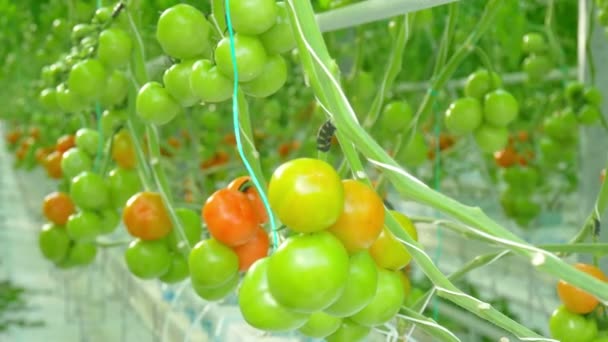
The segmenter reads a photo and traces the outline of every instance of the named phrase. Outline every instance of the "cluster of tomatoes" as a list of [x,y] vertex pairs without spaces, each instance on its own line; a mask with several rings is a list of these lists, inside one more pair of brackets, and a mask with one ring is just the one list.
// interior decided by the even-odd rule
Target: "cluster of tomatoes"
[[[562,280],[557,283],[557,292],[562,304],[552,314],[549,323],[550,331],[552,336],[562,342],[604,342],[608,341],[608,323],[605,304],[601,303],[593,296],[588,293],[577,288]],[[579,263],[575,265],[577,269],[603,281],[608,281],[608,277],[598,267],[588,264]]]
[[464,90],[465,97],[459,99],[450,104],[445,113],[445,126],[450,133],[457,135],[474,134],[475,140],[482,151],[489,154],[502,150],[508,144],[509,134],[508,125],[518,118],[519,104],[512,94],[501,88],[502,82],[498,75],[482,68],[472,74],[467,78]]
[[527,54],[522,63],[522,69],[526,74],[530,82],[538,82],[544,79],[552,69],[552,62],[548,52],[548,46],[545,37],[539,33],[528,33],[522,37],[522,51]]

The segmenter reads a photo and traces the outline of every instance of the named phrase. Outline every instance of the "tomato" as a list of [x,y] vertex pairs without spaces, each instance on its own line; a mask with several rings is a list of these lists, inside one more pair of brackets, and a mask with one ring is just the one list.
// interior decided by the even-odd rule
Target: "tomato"
[[406,165],[410,167],[417,167],[423,164],[427,160],[427,156],[426,152],[428,149],[428,145],[425,139],[423,134],[420,132],[415,132],[411,138],[405,138],[409,139],[404,146],[397,156],[397,159],[401,161]]
[[591,342],[597,336],[597,324],[594,318],[586,318],[580,315],[568,311],[565,306],[561,306],[553,312],[549,321],[549,327],[552,337],[557,339],[562,342]]
[[344,209],[338,220],[327,229],[342,242],[349,253],[369,248],[381,233],[384,223],[384,205],[382,200],[373,189],[361,182],[354,180],[345,180],[342,182],[344,189]]
[[62,83],[56,87],[56,97],[59,108],[67,112],[74,113],[82,110],[85,106],[84,101],[78,94],[70,90],[66,85]]
[[133,47],[133,43],[128,33],[123,29],[116,27],[112,27],[102,31],[99,35],[98,41],[97,54],[98,59],[106,66],[110,68],[118,68],[127,66],[130,60]]
[[193,283],[195,282],[203,287],[212,288],[217,288],[229,282],[238,272],[238,257],[230,248],[222,244],[218,241],[214,239],[209,239],[201,241],[192,248],[189,257],[189,268]]
[[123,129],[117,133],[113,136],[111,156],[113,161],[115,162],[117,166],[123,169],[133,169],[137,164],[136,153],[133,144],[131,136],[127,130]]
[[182,60],[189,59],[202,55],[209,49],[209,39],[211,31],[211,26],[202,13],[194,7],[186,4],[178,4],[164,11],[158,20],[156,32],[156,37],[162,48],[168,55]]
[[584,84],[581,83],[577,81],[574,81],[570,82],[566,85],[565,94],[568,101],[571,105],[578,103],[580,99],[584,97],[584,92],[585,88]]
[[155,192],[143,191],[132,196],[127,202],[123,212],[123,221],[128,231],[133,236],[145,240],[153,240],[160,239],[168,235],[173,228],[172,224],[160,194]]
[[371,302],[376,292],[378,272],[374,260],[371,256],[368,251],[361,251],[350,256],[349,271],[348,277],[345,286],[344,290],[338,299],[323,311],[335,317],[348,317],[353,315],[362,310],[365,306]]
[[301,158],[286,162],[274,171],[269,184],[268,194],[270,205],[280,220],[292,230],[296,232],[314,232],[323,230],[335,223],[343,212],[344,204],[344,189],[338,174],[332,166],[321,160],[306,158]]
[[[560,280],[557,285],[557,291],[560,299],[566,308],[571,312],[579,314],[586,314],[592,312],[597,306],[599,302],[595,297],[588,293],[575,287],[564,281]],[[598,268],[592,265],[579,263],[574,266],[579,270],[591,275],[603,281],[608,282],[608,277]]]
[[349,318],[355,322],[365,326],[374,326],[384,324],[393,318],[398,312],[405,299],[404,289],[398,272],[382,269],[378,269],[378,277],[377,290],[371,302],[365,308]]
[[56,149],[59,153],[63,153],[72,148],[75,147],[75,136],[73,135],[63,135],[57,140]]
[[494,152],[494,159],[498,167],[507,168],[512,166],[518,161],[517,157],[518,157],[516,152],[513,148],[509,147],[506,147],[505,149],[498,151]]
[[63,262],[68,264],[70,266],[84,266],[92,263],[95,259],[97,252],[97,248],[95,244],[87,242],[75,242],[69,250],[67,257]]
[[173,284],[180,282],[184,280],[189,276],[189,272],[187,260],[183,255],[179,254],[173,254],[171,257],[171,264],[167,272],[158,278],[164,283]]
[[112,19],[112,15],[113,9],[110,7],[99,7],[95,12],[94,16],[91,23],[104,24],[108,22]]
[[[236,52],[236,59],[239,82],[246,82],[251,81],[257,77],[263,72],[268,59],[266,52],[259,38],[237,33],[234,36],[234,48]],[[218,44],[215,50],[215,60],[218,70],[225,76],[231,79],[234,79],[234,74],[230,43],[229,37],[224,37]]]
[[[376,241],[372,245],[369,250],[370,253],[379,267],[395,271],[399,270],[408,265],[412,257],[405,247],[402,242],[398,240],[388,228],[384,228],[384,229]],[[418,241],[418,233],[414,225],[407,216],[395,211],[390,212],[400,225],[403,230],[413,239]]]
[[288,52],[292,50],[296,47],[296,40],[291,25],[286,5],[284,2],[276,2],[277,13],[274,25],[260,35],[260,39],[267,53],[271,55],[276,54],[280,54]]
[[109,75],[107,80],[106,87],[102,89],[102,93],[100,99],[100,103],[105,107],[110,107],[118,105],[124,102],[127,96],[129,87],[129,81],[127,77],[123,72],[117,70],[113,70]]
[[328,342],[360,342],[365,341],[366,337],[370,334],[371,328],[356,323],[349,319],[344,319],[341,324],[337,331],[327,337],[326,340]]
[[239,274],[237,273],[229,280],[224,284],[217,287],[213,287],[211,288],[203,286],[193,280],[192,284],[193,288],[198,295],[202,298],[208,301],[215,301],[220,300],[224,298],[228,295],[234,290],[235,290],[239,282],[240,278]]
[[236,31],[244,34],[253,35],[258,35],[263,33],[269,29],[275,24],[278,10],[275,0],[234,0],[230,2],[230,13],[233,26]]
[[584,94],[583,94],[585,101],[589,104],[593,106],[600,107],[602,103],[602,94],[600,90],[596,87],[594,86],[590,86],[584,90]]
[[69,73],[68,82],[69,90],[78,96],[82,97],[85,101],[98,99],[101,95],[101,91],[106,85],[107,73],[104,66],[99,60],[93,59],[86,59],[74,65]]
[[305,325],[299,328],[300,333],[306,336],[314,338],[324,338],[336,332],[341,325],[341,319],[327,314],[321,311],[312,314]]
[[299,328],[305,324],[309,318],[309,314],[292,311],[283,306],[277,302],[270,292],[268,279],[270,274],[269,267],[269,258],[264,258],[254,263],[244,277],[239,290],[238,299],[239,308],[246,322],[253,327],[261,330],[277,332],[290,331]]
[[482,100],[486,94],[493,90],[502,86],[502,81],[499,75],[495,73],[490,74],[489,70],[481,69],[473,73],[468,76],[465,82],[464,91],[465,96],[469,98],[475,98],[479,100]]
[[101,234],[109,234],[115,231],[118,226],[120,222],[120,217],[117,212],[113,209],[106,209],[98,213],[101,220],[101,224],[99,228]]
[[231,98],[233,94],[233,82],[228,78],[219,72],[218,68],[209,60],[199,60],[193,65],[189,81],[190,87],[193,93],[204,102],[208,102],[212,103],[225,101]]
[[259,195],[255,186],[250,181],[250,176],[242,176],[235,179],[229,184],[228,183],[227,189],[240,191],[245,193],[245,194],[251,203],[256,213],[257,221],[260,224],[265,224],[268,220],[268,215],[265,208],[264,204]]
[[54,148],[50,148],[40,147],[36,149],[35,154],[36,161],[42,166],[43,166],[47,156],[54,150]]
[[57,93],[56,89],[52,88],[46,88],[41,91],[39,97],[39,101],[43,106],[47,110],[51,111],[55,110],[59,108],[59,105],[57,101]]
[[181,111],[181,107],[177,101],[173,99],[166,89],[158,82],[148,82],[139,90],[136,101],[136,110],[138,115],[145,121],[158,125],[163,125],[173,120]]
[[545,78],[551,70],[553,66],[551,60],[547,56],[541,55],[532,55],[525,58],[522,65],[524,71],[527,75],[528,79],[533,82],[537,82]]
[[[177,208],[175,211],[181,223],[184,233],[189,244],[192,247],[201,240],[202,230],[202,224],[200,216],[190,209],[182,208]],[[183,242],[181,233],[176,228],[171,230],[171,231],[167,237],[168,244],[171,250],[176,251],[182,250]]]
[[81,128],[76,132],[75,137],[75,146],[80,150],[86,152],[89,156],[93,157],[97,156],[101,137],[99,133],[95,130],[87,128]]
[[327,231],[290,237],[278,248],[270,258],[268,280],[270,291],[275,299],[284,306],[295,311],[309,313],[325,309],[338,300],[346,284],[349,270],[349,261],[347,252],[338,239]]
[[79,211],[79,212],[72,214],[69,218],[66,225],[66,230],[71,239],[81,242],[93,242],[97,236],[101,234],[100,228],[102,224],[100,216],[91,211]]
[[482,152],[490,154],[503,149],[507,146],[509,138],[509,133],[506,127],[496,127],[484,124],[474,133],[475,140]]
[[62,176],[62,170],[61,165],[62,155],[60,152],[54,151],[48,155],[45,159],[44,164],[47,174],[51,178],[56,179],[60,179]]
[[137,171],[119,168],[115,168],[109,172],[107,180],[110,194],[110,201],[114,208],[122,208],[131,197],[142,189]]
[[558,141],[568,141],[573,139],[576,134],[577,128],[577,121],[576,116],[572,108],[567,108],[561,112],[546,118],[543,123],[544,132],[550,137]]
[[181,63],[175,64],[165,71],[163,75],[163,83],[168,93],[184,107],[190,107],[198,103],[200,100],[190,86],[190,80],[193,68],[194,60],[189,61],[182,61]]
[[58,225],[49,223],[44,225],[38,236],[38,242],[42,255],[47,259],[53,262],[59,262],[67,256],[70,244],[70,239],[63,227]]
[[480,126],[482,121],[482,108],[480,102],[476,98],[468,97],[461,98],[452,103],[445,112],[445,125],[448,131],[453,134],[464,135],[472,132]]
[[578,114],[578,118],[577,116],[579,122],[586,125],[591,125],[596,123],[600,118],[602,114],[601,113],[599,109],[599,108],[594,105],[585,105],[579,110]]
[[110,137],[117,129],[125,124],[128,117],[127,111],[123,110],[107,110],[102,114],[101,121],[102,130],[104,137]]
[[522,39],[522,49],[525,53],[532,54],[537,54],[547,51],[547,43],[543,35],[539,33],[532,32],[524,35]]
[[256,213],[251,203],[245,194],[235,190],[223,189],[217,191],[208,198],[202,209],[202,216],[212,237],[229,246],[236,246],[244,244],[254,236],[258,223]]
[[53,223],[60,225],[65,225],[70,215],[75,212],[75,208],[74,204],[70,198],[69,195],[63,192],[54,192],[45,196],[43,203],[43,213],[46,218]]
[[381,114],[379,123],[381,128],[386,131],[394,133],[398,133],[408,128],[413,118],[413,111],[411,105],[406,101],[394,101],[387,104],[384,108]]
[[402,272],[398,272],[398,273],[400,277],[404,293],[404,303],[407,303],[408,299],[409,296],[412,291],[412,285],[410,280],[404,271],[400,271]]
[[239,271],[246,272],[254,262],[267,256],[269,251],[270,243],[268,235],[264,229],[260,227],[258,227],[254,236],[249,241],[242,245],[233,247],[234,252],[237,254],[239,261]]
[[82,172],[71,180],[70,196],[76,205],[80,208],[86,210],[98,210],[107,207],[110,203],[110,195],[108,186],[102,177],[97,174],[90,172]]
[[519,111],[519,104],[513,95],[502,89],[498,89],[487,94],[484,98],[484,104],[483,108],[484,120],[491,125],[499,127],[504,127],[515,120],[517,118]]
[[12,130],[14,131],[10,131],[6,136],[6,141],[10,144],[16,144],[19,140],[21,137],[21,131],[17,130]]
[[283,57],[277,54],[268,57],[261,74],[250,81],[241,84],[242,90],[249,96],[257,98],[264,98],[273,95],[283,87],[287,79],[287,65]]
[[79,174],[83,172],[92,170],[92,166],[93,162],[91,158],[87,153],[80,149],[76,147],[74,147],[65,152],[62,156],[61,165],[62,172],[66,177],[72,178]]
[[125,260],[128,268],[132,274],[141,279],[151,279],[163,276],[169,271],[172,265],[172,257],[164,241],[146,241],[138,239],[134,239],[129,245],[125,252]]

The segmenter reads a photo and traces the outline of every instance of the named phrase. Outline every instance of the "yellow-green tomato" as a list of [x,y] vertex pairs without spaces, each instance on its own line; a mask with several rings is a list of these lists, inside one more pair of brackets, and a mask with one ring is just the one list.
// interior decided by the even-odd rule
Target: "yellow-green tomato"
[[327,314],[323,312],[316,312],[311,315],[307,323],[298,330],[304,335],[313,338],[324,338],[329,335],[333,334],[339,328],[341,324],[341,319]]
[[338,330],[326,338],[326,342],[359,342],[364,341],[369,334],[372,328],[365,326],[363,326],[348,319],[344,319]]
[[[385,227],[382,233],[370,248],[369,250],[377,265],[382,268],[392,270],[399,270],[405,267],[411,260],[411,256],[404,245],[401,243],[389,229]],[[411,237],[417,241],[418,237],[416,229],[412,222],[405,215],[391,210],[394,218],[400,223],[402,229]]]
[[405,299],[405,295],[402,282],[398,272],[380,269],[378,271],[378,284],[375,296],[367,306],[356,314],[351,317],[353,321],[365,326],[375,326],[386,323],[394,317],[398,312]]

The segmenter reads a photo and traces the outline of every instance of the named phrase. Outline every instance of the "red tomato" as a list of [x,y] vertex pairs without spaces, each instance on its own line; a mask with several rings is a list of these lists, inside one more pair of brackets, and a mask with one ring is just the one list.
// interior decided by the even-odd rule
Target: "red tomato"
[[253,206],[245,194],[235,190],[226,189],[222,189],[217,191],[208,198],[202,210],[202,216],[212,237],[226,245],[234,247],[244,244],[250,240],[255,235],[258,224],[257,216]]
[[57,140],[56,149],[59,153],[63,153],[70,149],[70,148],[75,147],[75,136],[73,135],[64,135]]
[[246,272],[252,264],[268,255],[270,243],[268,235],[262,227],[258,227],[253,238],[243,245],[234,247],[233,250],[237,254],[239,261],[239,271]]
[[[582,290],[577,288],[562,280],[560,280],[557,285],[558,296],[564,305],[570,312],[580,314],[586,314],[592,312],[597,306],[599,302],[594,296]],[[577,269],[603,281],[608,281],[608,277],[598,268],[592,265],[579,263],[575,265]]]
[[227,189],[240,191],[246,194],[247,197],[251,203],[256,213],[258,224],[265,224],[268,220],[268,216],[264,205],[253,183],[250,182],[250,176],[241,176],[232,181],[227,187]]
[[68,194],[61,192],[54,192],[49,194],[44,198],[43,203],[43,213],[46,218],[50,221],[58,225],[64,225],[68,222],[68,217],[75,212],[75,208],[74,204]]
[[131,197],[127,202],[123,212],[123,221],[128,231],[133,236],[145,240],[154,240],[162,238],[169,234],[172,229],[172,224],[161,197],[159,193],[151,192],[139,192]]

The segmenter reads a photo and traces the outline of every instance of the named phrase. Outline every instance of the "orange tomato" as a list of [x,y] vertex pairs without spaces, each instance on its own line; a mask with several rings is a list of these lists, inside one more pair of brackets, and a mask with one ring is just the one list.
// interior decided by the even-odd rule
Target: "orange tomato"
[[342,182],[344,189],[344,209],[338,220],[327,229],[343,243],[348,252],[353,253],[370,247],[382,232],[384,221],[384,206],[382,200],[373,189],[361,182],[354,180],[344,180]]
[[40,129],[38,127],[32,126],[34,127],[30,127],[29,132],[29,136],[37,140],[38,139],[40,138]]
[[[571,312],[579,314],[586,314],[592,312],[597,306],[599,302],[594,296],[580,289],[575,287],[564,281],[560,280],[557,285],[558,296],[566,308]],[[582,271],[598,279],[606,282],[608,279],[604,273],[598,268],[592,265],[579,263],[574,266],[579,270]]]
[[24,160],[27,154],[28,150],[22,146],[15,152],[16,159],[20,161]]
[[53,151],[45,157],[44,166],[49,177],[55,179],[60,179],[62,176],[61,162],[62,158],[62,153],[57,151]]
[[175,137],[170,137],[167,142],[168,142],[169,145],[176,149],[179,149],[181,146],[181,142]]
[[253,238],[243,245],[239,246],[233,247],[234,252],[237,254],[239,262],[239,271],[246,272],[250,267],[250,266],[258,260],[267,256],[269,251],[270,243],[268,235],[262,227],[258,227]]
[[7,143],[11,145],[16,144],[21,137],[21,131],[16,129],[7,133],[6,138]]
[[249,176],[242,176],[233,180],[227,187],[227,189],[239,191],[244,193],[247,197],[251,203],[253,207],[256,214],[258,224],[265,224],[268,220],[268,216],[264,205],[253,183],[247,183],[251,180]]
[[453,146],[455,142],[455,140],[451,135],[445,134],[441,134],[440,137],[439,142],[439,146],[441,151],[445,150]]
[[133,169],[137,163],[136,158],[136,154],[131,137],[127,130],[122,130],[113,136],[111,157],[119,167],[126,169]]
[[500,151],[495,152],[494,155],[494,159],[498,167],[507,168],[513,166],[517,161],[518,163],[518,156],[513,148],[509,147],[506,147],[506,148]]
[[159,193],[144,191],[133,195],[127,202],[123,212],[123,221],[128,231],[133,236],[145,240],[156,240],[167,236],[171,231],[173,227],[170,219],[161,197]]
[[226,134],[223,139],[223,142],[231,146],[236,146],[236,137],[233,132],[228,134]]
[[57,140],[56,149],[59,153],[63,153],[70,149],[70,148],[75,147],[75,136],[73,135],[63,135]]
[[525,142],[529,140],[529,133],[526,131],[522,131],[524,130],[520,131],[519,131],[517,135],[517,139],[521,142]]
[[43,213],[46,218],[50,221],[58,225],[65,225],[67,221],[69,216],[75,212],[75,206],[68,194],[61,192],[53,192],[44,197],[43,203]]
[[35,153],[35,157],[37,161],[40,165],[44,165],[44,162],[46,158],[50,152],[48,148],[40,147],[36,149]]
[[257,215],[247,196],[239,191],[227,189],[220,189],[211,195],[207,200],[202,209],[202,216],[212,237],[224,244],[232,247],[242,245],[246,243],[255,236],[256,230],[258,228]]

